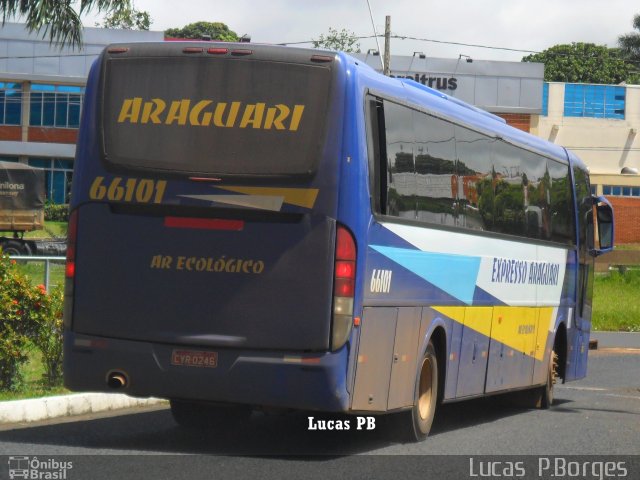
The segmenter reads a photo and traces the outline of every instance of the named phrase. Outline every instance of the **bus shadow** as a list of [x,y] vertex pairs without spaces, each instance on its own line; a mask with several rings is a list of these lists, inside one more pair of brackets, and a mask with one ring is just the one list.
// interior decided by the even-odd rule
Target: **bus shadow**
[[[29,427],[0,432],[1,442],[35,445],[50,445],[105,451],[115,453],[127,451],[256,456],[324,458],[366,453],[407,442],[401,428],[407,420],[395,415],[375,416],[376,429],[357,429],[356,417],[337,414],[319,414],[315,412],[299,412],[277,415],[254,414],[249,420],[235,425],[213,430],[194,430],[180,427],[175,424],[168,409],[155,411]],[[511,406],[494,398],[488,398],[443,405],[439,409],[429,437],[435,440],[448,432],[477,426],[525,412],[524,408]],[[349,421],[350,430],[309,430],[309,416],[319,425],[319,420],[333,420],[342,425]],[[559,407],[559,412],[568,407]]]

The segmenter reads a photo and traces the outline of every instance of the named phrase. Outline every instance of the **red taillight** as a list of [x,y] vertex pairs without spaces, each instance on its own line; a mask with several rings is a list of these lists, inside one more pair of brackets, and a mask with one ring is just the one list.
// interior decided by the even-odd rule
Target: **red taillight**
[[201,218],[169,217],[165,217],[164,222],[164,227],[175,228],[195,229],[218,230],[243,231],[244,226],[244,221],[240,220],[215,219]]
[[207,51],[207,53],[214,55],[225,55],[230,51],[226,48],[209,48]]
[[353,321],[353,305],[355,290],[356,262],[356,247],[354,239],[350,232],[344,226],[338,226],[336,233],[334,276],[333,318],[332,329],[332,338],[331,347],[333,351],[343,346],[349,337]]
[[345,228],[339,225],[337,230],[336,247],[336,260],[348,260],[355,261],[356,257],[356,249],[354,240],[349,231]]
[[78,210],[73,210],[70,215],[68,226],[68,238],[66,262],[65,273],[65,278],[74,278],[75,272],[76,245],[77,237]]
[[354,287],[354,283],[353,279],[349,278],[336,278],[335,281],[335,293],[334,291],[336,297],[353,297],[355,288]]
[[[65,277],[68,278],[74,278],[75,274],[75,261],[69,260],[67,257],[67,262],[65,268]],[[66,251],[69,252],[69,249]]]
[[353,279],[355,275],[355,262],[351,261],[337,260],[335,263],[335,274],[336,278],[349,278]]
[[334,58],[334,57],[322,55],[312,55],[310,59],[310,60],[314,62],[323,63],[332,62]]
[[202,53],[204,52],[204,48],[196,47],[184,47],[182,51],[187,54],[195,54]]

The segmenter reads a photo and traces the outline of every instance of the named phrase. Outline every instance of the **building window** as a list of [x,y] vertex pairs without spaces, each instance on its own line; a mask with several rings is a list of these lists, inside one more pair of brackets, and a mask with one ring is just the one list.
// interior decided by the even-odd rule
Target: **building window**
[[0,82],[0,125],[21,125],[21,120],[22,88],[20,84],[16,83],[12,83]]
[[640,197],[640,187],[626,186],[604,185],[603,188],[603,194],[609,196],[639,197]]
[[31,84],[30,107],[30,126],[40,126],[64,128],[78,128],[84,95],[84,88],[76,86]]
[[549,87],[549,83],[545,82],[544,84],[543,82],[542,104],[542,115],[544,116],[548,116],[548,107]]
[[574,84],[565,84],[564,112],[564,116],[569,117],[583,117],[617,119],[625,119],[625,87],[602,85]]
[[28,164],[33,167],[45,169],[45,187],[47,200],[57,204],[64,204],[69,203],[71,184],[73,173],[73,160],[68,159],[44,158],[32,158],[28,159]]

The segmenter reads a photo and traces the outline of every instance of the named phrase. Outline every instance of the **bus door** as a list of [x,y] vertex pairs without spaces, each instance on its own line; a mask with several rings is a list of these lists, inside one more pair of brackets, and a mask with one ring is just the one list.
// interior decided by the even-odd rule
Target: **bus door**
[[457,384],[456,397],[482,394],[484,390],[491,332],[492,307],[465,307],[464,325]]
[[588,346],[591,327],[592,303],[592,295],[594,276],[594,269],[593,258],[590,253],[593,248],[594,233],[593,228],[593,202],[590,191],[588,173],[574,166],[573,171],[577,217],[578,262],[576,276],[576,307],[574,311],[575,329],[569,332],[568,339],[570,352],[569,357],[574,368],[568,367],[567,372],[569,379],[585,377],[586,373]]
[[531,384],[534,369],[539,313],[538,308],[522,307],[511,307],[495,306],[493,310],[491,326],[491,340],[487,372],[486,389],[487,393],[501,390],[526,386]]

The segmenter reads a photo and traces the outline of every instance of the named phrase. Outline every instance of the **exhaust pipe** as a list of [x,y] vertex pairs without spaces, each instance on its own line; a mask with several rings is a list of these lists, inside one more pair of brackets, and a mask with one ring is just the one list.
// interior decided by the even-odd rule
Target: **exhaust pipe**
[[108,387],[115,390],[124,388],[128,386],[128,377],[125,372],[115,371],[111,371],[107,376],[107,383]]

